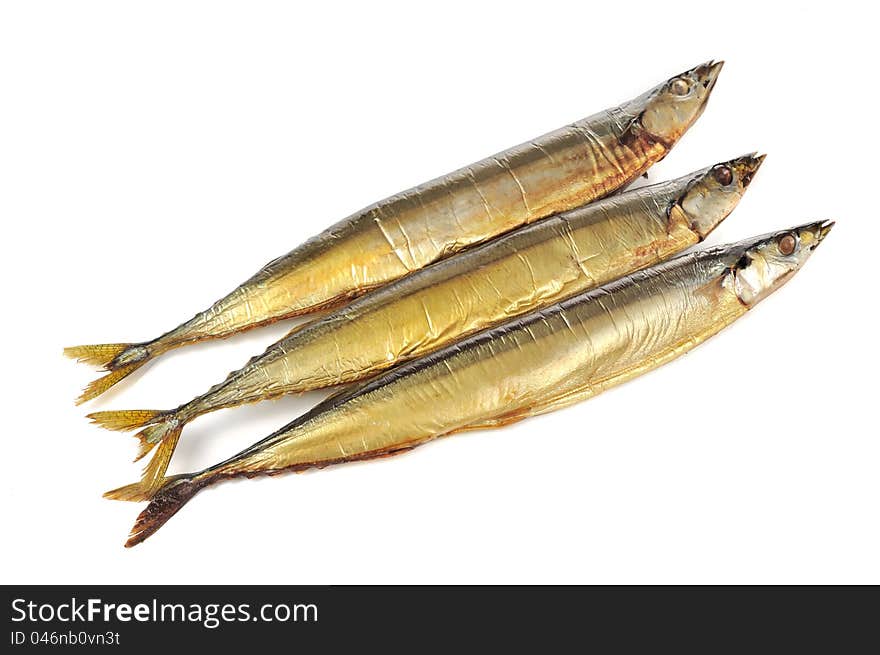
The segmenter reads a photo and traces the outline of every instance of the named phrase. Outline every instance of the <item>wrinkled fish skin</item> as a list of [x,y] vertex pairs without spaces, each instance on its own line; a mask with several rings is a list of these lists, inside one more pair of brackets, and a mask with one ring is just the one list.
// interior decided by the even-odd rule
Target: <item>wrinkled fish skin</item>
[[[357,300],[330,315],[302,327],[272,346],[268,351],[193,404],[184,413],[355,381],[399,362],[423,354],[450,341],[654,263],[698,242],[702,237],[679,212],[671,212],[694,183],[710,175],[708,169],[677,180],[629,192],[539,222],[494,241],[438,263]],[[751,173],[757,161],[746,157],[742,163]],[[746,187],[738,186],[736,200]],[[716,214],[712,220],[719,221],[725,216]]]
[[[551,214],[575,207],[614,191],[638,177],[665,154],[702,111],[718,73],[719,65],[703,65],[678,77],[690,78],[694,95],[685,100],[674,101],[668,90],[668,82],[617,108],[600,113],[365,208],[267,266],[231,296],[196,318],[195,332],[215,336],[237,331],[253,322],[255,314],[263,320],[298,315],[335,304],[413,272],[445,256]],[[647,111],[653,119],[655,135],[638,125],[638,117]],[[683,112],[660,111],[668,104],[682,105]]]
[[472,336],[335,395],[280,430],[233,457],[202,472],[170,478],[137,520],[127,546],[137,544],[154,532],[201,488],[230,477],[261,475],[389,455],[457,431],[502,425],[586,399],[673,359],[720,331],[787,281],[800,268],[833,225],[822,221],[724,246],[682,256]]
[[[184,418],[206,411],[289,393],[301,392],[356,381],[480,330],[664,260],[701,240],[734,209],[763,158],[749,155],[702,170],[675,180],[628,192],[547,219],[420,270],[293,332],[218,386],[186,406],[177,416]],[[729,184],[721,185],[715,178],[718,167],[732,172]]]
[[208,309],[155,340],[139,344],[121,344],[123,349],[76,346],[67,350],[68,355],[120,372],[87,389],[81,400],[87,400],[103,392],[142,363],[180,345],[224,336],[283,319],[337,306],[361,294],[402,277],[448,255],[554,213],[564,211],[609,194],[637,178],[654,163],[662,158],[703,111],[722,65],[711,62],[687,71],[614,109],[600,113],[365,208],[264,267],[258,273]]
[[[161,443],[143,476],[144,487],[159,488],[184,425],[202,414],[227,407],[361,380],[399,363],[427,353],[467,335],[661,261],[700,241],[734,209],[764,158],[749,155],[710,167],[675,180],[628,192],[541,221],[427,267],[359,299],[325,317],[297,329],[204,394],[171,412],[145,413],[146,423],[125,422],[124,429],[144,428],[137,436],[147,448]],[[119,411],[90,413],[89,418],[106,428],[119,429]]]

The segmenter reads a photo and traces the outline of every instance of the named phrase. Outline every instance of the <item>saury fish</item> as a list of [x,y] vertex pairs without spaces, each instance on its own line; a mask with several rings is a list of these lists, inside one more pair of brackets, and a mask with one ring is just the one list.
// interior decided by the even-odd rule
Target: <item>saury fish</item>
[[64,349],[67,355],[103,368],[110,372],[89,384],[77,401],[82,403],[99,395],[150,360],[171,349],[194,342],[225,337],[261,325],[338,306],[363,293],[400,278],[453,253],[549,215],[566,210],[611,193],[631,182],[664,156],[703,111],[723,63],[708,62],[672,78],[632,100],[404,192],[364,208],[269,264],[212,306],[162,336],[144,343],[77,346]]
[[715,165],[672,181],[630,191],[529,225],[492,241],[436,263],[362,297],[327,316],[300,327],[201,396],[171,411],[135,410],[106,411],[89,414],[95,422],[110,429],[128,430],[146,427],[138,434],[141,456],[160,444],[143,478],[145,492],[160,485],[184,424],[207,412],[280,396],[358,381],[408,359],[418,357],[465,336],[666,259],[703,239],[734,209],[764,158],[750,155]]
[[671,361],[729,325],[789,280],[826,236],[833,223],[821,221],[731,244],[684,255],[474,335],[336,394],[281,429],[225,461],[196,473],[171,476],[138,518],[126,546],[132,546],[149,537],[201,489],[226,479],[292,471],[396,454],[445,435],[464,430],[495,427],[570,405]]

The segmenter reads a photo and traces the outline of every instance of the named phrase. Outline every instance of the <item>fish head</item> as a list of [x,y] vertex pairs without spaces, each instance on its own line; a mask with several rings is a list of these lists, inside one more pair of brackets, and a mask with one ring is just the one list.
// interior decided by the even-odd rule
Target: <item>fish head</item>
[[671,147],[701,115],[716,82],[724,62],[709,61],[671,78],[641,98],[644,104],[638,120],[642,129],[654,139]]
[[702,240],[718,226],[736,207],[766,156],[753,153],[728,161],[719,163],[695,174],[682,194],[672,203],[670,212],[679,211],[683,214],[688,225]]
[[731,275],[727,278],[740,301],[748,307],[752,307],[782,286],[799,270],[834,226],[834,221],[823,220],[762,236],[755,239],[737,244],[735,251],[739,256],[731,268]]

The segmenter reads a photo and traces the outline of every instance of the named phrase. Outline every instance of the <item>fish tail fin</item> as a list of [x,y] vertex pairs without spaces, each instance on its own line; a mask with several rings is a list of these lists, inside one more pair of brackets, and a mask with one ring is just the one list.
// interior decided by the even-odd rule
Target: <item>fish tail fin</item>
[[140,502],[149,501],[155,492],[148,489],[144,486],[142,482],[138,482],[130,484],[105,492],[102,496],[107,499],[114,500],[132,502]]
[[106,367],[132,344],[124,343],[119,344],[109,344],[83,345],[64,348],[63,352],[65,356],[75,359],[79,362],[87,363],[100,367]]
[[112,410],[110,411],[99,411],[88,414],[87,417],[94,423],[105,429],[115,431],[128,431],[138,429],[156,421],[155,420],[166,413],[159,410]]
[[[169,427],[159,443],[155,453],[143,471],[141,482],[142,487],[147,490],[152,497],[163,485],[165,481],[165,474],[177,445],[184,425],[176,423]],[[145,455],[148,450],[143,453]]]
[[76,399],[76,404],[81,404],[98,396],[135,371],[152,358],[155,354],[147,344],[100,344],[69,347],[64,349],[64,354],[69,357],[104,368],[108,374],[88,384],[80,396]]
[[150,500],[171,480],[182,476],[164,476],[180,434],[179,428],[174,435],[169,435],[170,439],[160,443],[156,454],[144,470],[141,480],[137,482],[105,492],[102,497],[113,500],[132,502],[141,502]]
[[88,384],[75,402],[78,406],[97,397],[139,368],[143,362],[124,366],[118,369],[112,371]]
[[159,491],[151,498],[148,506],[141,512],[133,526],[125,546],[127,548],[137,545],[152,535],[183,507],[197,492],[207,484],[210,478],[201,482],[197,476],[189,475],[168,477]]
[[134,436],[139,440],[139,449],[134,461],[138,461],[146,455],[158,444],[169,438],[175,446],[183,425],[173,411],[149,410],[113,410],[96,412],[86,415],[92,422],[108,430],[125,431],[144,428]]
[[105,493],[105,497],[117,500],[130,500],[137,501],[149,499],[165,482],[165,474],[185,424],[173,412],[154,410],[115,410],[95,412],[87,415],[93,422],[107,429],[122,431],[144,428],[134,436],[139,440],[138,453],[134,461],[138,461],[158,446],[155,454],[144,470],[141,482]]

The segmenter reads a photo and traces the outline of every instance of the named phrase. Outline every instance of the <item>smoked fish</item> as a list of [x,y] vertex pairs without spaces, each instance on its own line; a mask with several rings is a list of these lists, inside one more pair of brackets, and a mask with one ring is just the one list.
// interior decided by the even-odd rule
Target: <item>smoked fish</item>
[[[466,430],[496,427],[579,402],[672,360],[719,332],[787,282],[802,266],[834,225],[829,221],[820,221],[731,244],[686,254],[476,334],[337,393],[276,432],[222,462],[198,472],[169,477],[138,518],[126,545],[131,547],[149,537],[200,490],[227,479],[302,470],[401,453],[439,437]],[[125,487],[109,494],[117,499],[144,500],[137,482],[128,494]]]
[[144,489],[159,489],[184,425],[205,413],[252,402],[359,381],[412,358],[419,357],[470,334],[660,262],[704,239],[736,206],[764,158],[750,155],[714,165],[674,180],[622,193],[535,223],[441,261],[357,299],[326,316],[299,327],[205,393],[171,411],[127,410],[94,412],[88,417],[108,429],[127,430],[139,429],[140,457],[160,444],[144,475]]
[[366,292],[403,277],[449,255],[555,213],[576,207],[618,190],[644,173],[651,165],[662,159],[703,111],[723,63],[707,62],[668,80],[632,100],[364,208],[263,267],[256,274],[204,311],[155,339],[143,342],[77,346],[64,349],[66,355],[102,368],[108,373],[87,386],[77,402],[82,403],[99,395],[149,361],[174,348],[201,341],[220,338],[273,322],[337,307]]

